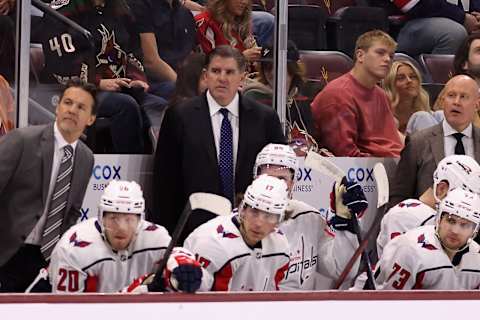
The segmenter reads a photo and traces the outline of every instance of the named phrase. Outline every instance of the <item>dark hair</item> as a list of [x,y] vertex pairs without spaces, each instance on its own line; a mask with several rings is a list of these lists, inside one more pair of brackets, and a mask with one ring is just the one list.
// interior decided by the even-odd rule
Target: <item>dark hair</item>
[[94,101],[93,105],[92,106],[91,114],[96,115],[97,110],[97,101],[96,96],[97,92],[97,88],[94,84],[90,83],[83,82],[79,80],[70,80],[66,83],[65,87],[60,96],[60,102],[63,98],[64,94],[66,90],[73,87],[75,88],[79,88],[89,93],[92,97]]
[[467,70],[465,70],[464,66],[467,61],[468,63],[468,58],[471,45],[472,44],[474,40],[480,39],[480,32],[476,32],[471,34],[467,37],[465,39],[462,43],[457,50],[455,55],[453,65],[454,63],[454,71],[455,75],[464,74],[468,74]]
[[198,95],[198,87],[199,83],[205,64],[206,57],[204,53],[193,52],[182,61],[177,70],[177,78],[175,86],[175,92],[170,101],[170,105],[174,105],[178,104],[187,99]]
[[215,47],[209,54],[208,54],[206,62],[206,66],[208,67],[213,59],[214,57],[231,58],[235,59],[237,63],[238,69],[243,73],[246,69],[246,60],[242,53],[238,50],[237,49],[227,45],[223,45]]

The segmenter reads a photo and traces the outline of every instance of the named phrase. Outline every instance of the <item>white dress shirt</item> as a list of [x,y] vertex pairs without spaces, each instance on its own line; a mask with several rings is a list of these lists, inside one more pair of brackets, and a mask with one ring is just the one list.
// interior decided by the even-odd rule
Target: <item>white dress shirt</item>
[[[454,129],[450,126],[445,119],[442,123],[444,135],[444,148],[445,156],[449,156],[455,154],[455,148],[457,141],[453,134],[457,133],[458,131]],[[464,146],[465,151],[465,155],[469,156],[473,158],[474,156],[473,131],[473,127],[471,123],[468,127],[461,132],[464,136],[462,138],[462,142]]]
[[211,95],[208,90],[206,94],[212,126],[216,149],[217,154],[217,158],[219,161],[220,146],[221,124],[223,119],[223,115],[220,111],[221,108],[225,108],[229,111],[228,116],[232,128],[233,142],[233,158],[234,172],[235,172],[238,147],[239,129],[239,97],[238,92],[232,101],[227,106],[223,107],[218,104]]
[[[25,243],[34,244],[39,245],[40,244],[49,206],[52,193],[55,186],[55,182],[58,172],[60,166],[60,162],[63,157],[64,153],[63,149],[68,143],[64,138],[58,129],[56,121],[54,124],[54,152],[53,156],[52,169],[50,179],[49,188],[47,196],[45,208],[44,207],[42,215],[33,229],[25,241]],[[73,158],[78,141],[76,141],[70,144],[73,149]]]

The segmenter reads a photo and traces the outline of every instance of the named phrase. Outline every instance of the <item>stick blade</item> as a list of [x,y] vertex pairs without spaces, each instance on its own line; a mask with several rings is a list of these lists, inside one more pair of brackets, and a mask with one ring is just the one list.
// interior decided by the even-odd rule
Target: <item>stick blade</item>
[[341,180],[345,175],[342,169],[341,169],[332,162],[325,157],[323,157],[317,153],[313,151],[309,151],[305,159],[304,165],[311,168],[316,171],[325,175],[333,178],[336,180]]
[[201,209],[207,211],[208,211],[220,216],[228,215],[232,212],[232,207],[231,203],[228,199],[218,195],[214,194],[201,192],[197,192],[190,195],[189,200],[191,210]]
[[376,183],[377,189],[377,208],[379,208],[389,202],[389,186],[388,177],[385,168],[383,164],[379,162],[375,164],[373,171]]

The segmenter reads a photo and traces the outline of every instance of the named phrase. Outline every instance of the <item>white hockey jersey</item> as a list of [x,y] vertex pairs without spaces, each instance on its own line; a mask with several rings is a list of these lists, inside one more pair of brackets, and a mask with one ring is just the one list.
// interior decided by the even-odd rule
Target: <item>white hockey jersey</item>
[[377,240],[377,253],[380,258],[384,248],[389,241],[397,236],[420,226],[427,225],[431,225],[435,224],[435,219],[436,211],[431,207],[416,199],[408,199],[401,202],[389,210],[382,219],[380,231]]
[[203,273],[202,285],[199,291],[270,291],[279,290],[279,284],[284,277],[289,265],[289,249],[286,237],[279,231],[274,231],[262,240],[259,247],[251,248],[245,243],[239,230],[237,215],[228,215],[215,218],[200,226],[192,232],[184,242],[184,247],[192,252],[197,258],[206,272]]
[[435,234],[435,226],[430,225],[417,228],[397,237],[388,243],[377,265],[376,275],[377,289],[389,290],[394,289],[398,290],[407,289],[461,290],[466,289],[478,289],[480,284],[480,246],[473,240],[464,251],[457,253],[452,262],[443,249],[439,240]]
[[71,227],[62,237],[54,249],[48,270],[53,292],[59,293],[74,292],[117,292],[130,284],[135,279],[147,273],[154,272],[157,264],[162,257],[171,239],[166,229],[158,225],[142,220],[136,238],[127,250],[115,252],[103,238],[100,226],[96,218],[92,218]]
[[[296,200],[290,200],[289,209],[293,211],[291,217],[280,225],[280,229],[287,237],[290,247],[290,265],[280,286],[281,290],[309,290],[330,289],[330,287],[319,288],[316,284],[316,271],[333,280],[337,279],[358,246],[358,242],[355,235],[347,231],[336,231],[327,224],[328,217],[328,213],[322,214],[317,210],[306,203]],[[357,263],[352,269],[351,277],[355,276],[359,261],[358,258]]]

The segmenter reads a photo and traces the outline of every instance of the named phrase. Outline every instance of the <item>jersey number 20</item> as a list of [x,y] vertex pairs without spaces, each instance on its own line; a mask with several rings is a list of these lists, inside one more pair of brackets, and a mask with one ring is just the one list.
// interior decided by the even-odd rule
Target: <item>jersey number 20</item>
[[58,274],[60,278],[58,282],[57,289],[58,291],[62,291],[75,292],[79,290],[79,272],[75,270],[67,270],[63,268],[59,268],[59,274]]

